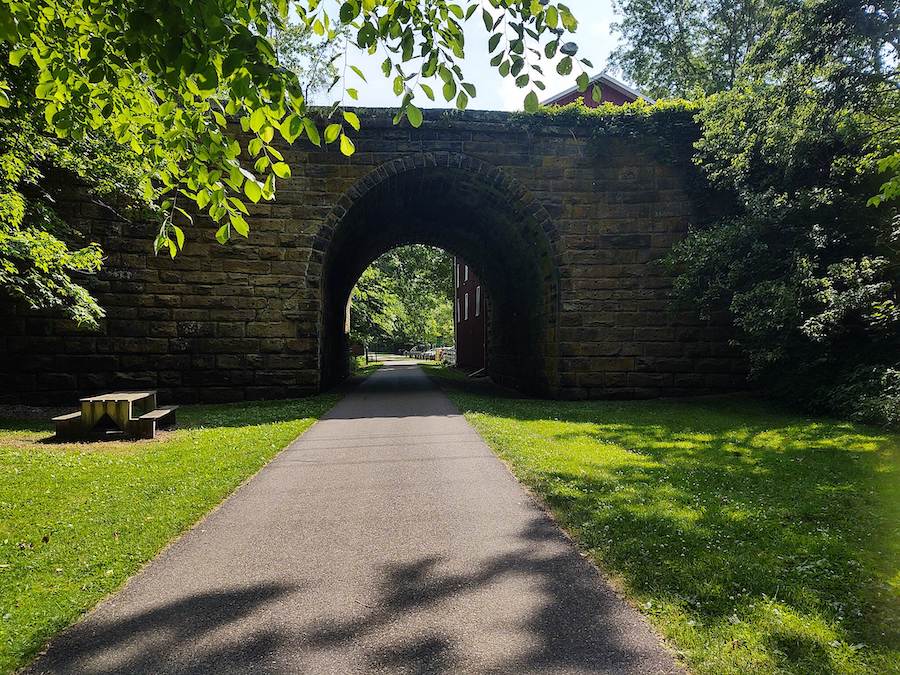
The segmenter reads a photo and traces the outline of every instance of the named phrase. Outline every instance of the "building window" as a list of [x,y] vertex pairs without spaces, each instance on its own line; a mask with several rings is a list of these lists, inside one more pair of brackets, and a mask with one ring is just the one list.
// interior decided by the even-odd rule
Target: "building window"
[[460,265],[461,264],[457,263],[456,268],[456,287],[459,288],[460,284]]
[[461,320],[460,307],[459,299],[457,296],[456,301],[456,320],[458,324]]
[[466,291],[464,299],[464,320],[468,320],[469,316],[469,295]]
[[481,294],[480,285],[476,287],[475,304],[475,315],[476,317],[480,316],[481,310]]
[[468,265],[465,265],[464,270],[464,281],[468,282],[469,276],[469,269]]

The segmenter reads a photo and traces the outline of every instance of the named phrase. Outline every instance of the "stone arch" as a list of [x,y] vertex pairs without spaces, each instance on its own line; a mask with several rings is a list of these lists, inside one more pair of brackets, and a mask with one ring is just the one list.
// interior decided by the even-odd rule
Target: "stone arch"
[[336,203],[316,237],[306,283],[319,294],[319,360],[322,386],[328,386],[346,375],[346,346],[343,340],[343,311],[353,286],[365,267],[386,251],[403,244],[420,243],[437,246],[462,257],[473,266],[485,284],[488,301],[488,370],[496,380],[533,392],[552,393],[557,389],[556,357],[559,304],[559,239],[551,215],[515,178],[481,160],[459,153],[423,153],[394,159],[376,168],[346,191]]

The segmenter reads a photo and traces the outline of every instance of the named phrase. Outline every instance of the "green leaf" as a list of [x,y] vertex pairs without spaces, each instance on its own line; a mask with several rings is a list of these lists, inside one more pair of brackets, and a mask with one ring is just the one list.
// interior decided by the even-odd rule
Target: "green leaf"
[[230,220],[231,224],[240,235],[246,238],[249,234],[249,225],[242,215],[238,214],[232,214]]
[[249,212],[246,206],[243,201],[236,197],[228,197],[227,201],[235,208],[244,214],[248,214]]
[[435,101],[435,97],[433,89],[428,85],[424,83],[420,83],[420,87],[422,90],[431,101]]
[[244,193],[253,203],[258,203],[262,195],[261,187],[257,181],[247,179],[244,184]]
[[175,237],[177,243],[178,249],[183,249],[185,238],[183,230],[178,226],[173,224],[172,227]]
[[19,50],[14,50],[9,53],[9,63],[13,66],[19,66],[22,62],[25,56],[29,53],[29,49],[17,49]]
[[277,162],[272,165],[272,171],[280,178],[285,179],[291,177],[291,170],[288,164],[283,162]]
[[411,103],[407,105],[406,110],[407,117],[411,125],[416,128],[420,127],[423,122],[423,114],[421,110]]
[[558,25],[559,21],[559,16],[557,8],[551,5],[546,9],[545,14],[545,21],[547,25],[551,28],[555,29]]
[[341,132],[342,128],[340,124],[336,123],[332,123],[325,128],[324,136],[326,143],[332,143],[337,139]]
[[39,98],[43,99],[50,98],[57,88],[55,81],[49,81],[38,84],[35,89],[35,95]]
[[355,151],[355,146],[351,139],[342,133],[340,143],[340,149],[342,153],[346,156],[351,156]]
[[308,138],[315,146],[321,146],[321,138],[317,127],[314,121],[308,117],[304,117],[302,120],[303,126],[306,132]]
[[279,128],[280,131],[283,138],[290,143],[293,143],[303,130],[303,123],[301,118],[296,114],[291,114],[283,120]]
[[577,20],[568,8],[563,5],[559,5],[559,10],[564,28],[571,33],[576,31],[578,27],[578,22]]
[[446,101],[452,101],[456,95],[457,88],[455,83],[452,79],[445,82],[442,90],[444,97]]
[[524,103],[524,107],[526,112],[535,112],[539,110],[540,106],[539,100],[537,95],[532,89],[525,98]]
[[364,82],[367,82],[366,78],[361,70],[356,66],[351,64],[350,67],[353,72]]
[[351,0],[346,2],[340,7],[339,16],[342,23],[347,24],[351,23],[359,13],[360,7],[357,2]]
[[250,114],[249,123],[250,129],[255,132],[259,132],[268,119],[264,108],[257,108]]
[[589,76],[586,72],[582,72],[577,78],[576,82],[578,87],[578,90],[582,92],[586,92],[590,82]]
[[351,127],[358,131],[360,130],[360,121],[358,117],[354,112],[348,111],[343,111],[343,116],[345,120],[349,123]]
[[215,235],[216,240],[221,244],[225,244],[230,238],[230,224],[223,224],[217,231]]

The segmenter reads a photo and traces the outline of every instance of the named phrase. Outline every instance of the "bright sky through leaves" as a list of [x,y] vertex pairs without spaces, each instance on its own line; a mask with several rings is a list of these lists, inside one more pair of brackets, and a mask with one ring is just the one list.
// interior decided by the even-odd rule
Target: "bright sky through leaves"
[[[466,58],[460,62],[468,80],[477,87],[477,97],[470,104],[471,109],[492,110],[521,110],[527,89],[517,89],[513,78],[502,78],[491,65],[488,50],[488,35],[480,18],[476,15],[466,23]],[[579,57],[589,58],[595,66],[589,71],[593,74],[605,68],[608,56],[617,43],[611,32],[610,24],[615,20],[611,0],[568,0],[567,4],[580,23],[575,39],[579,47]],[[367,81],[363,81],[348,68],[346,86],[356,88],[359,93],[358,103],[347,98],[344,104],[368,107],[397,107],[398,98],[391,89],[391,80],[382,76],[381,65],[385,55],[382,49],[373,56],[351,47],[349,62],[360,67]],[[554,67],[545,67],[547,90],[540,95],[542,99],[575,85],[575,75],[559,76]],[[433,103],[420,94],[415,101],[421,108],[452,108],[454,104],[444,101],[439,95]],[[313,101],[317,104],[329,104],[340,94],[339,85],[328,94],[318,94]],[[338,62],[338,69],[342,70],[342,63]],[[550,62],[555,64],[558,57]]]

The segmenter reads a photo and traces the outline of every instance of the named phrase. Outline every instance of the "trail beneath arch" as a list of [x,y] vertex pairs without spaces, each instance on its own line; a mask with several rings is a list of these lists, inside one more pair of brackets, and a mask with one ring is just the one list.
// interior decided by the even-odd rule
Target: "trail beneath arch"
[[636,673],[678,672],[674,662],[641,616],[621,600],[514,479],[442,392],[413,364],[383,366],[195,528],[160,555],[118,593],[56,639],[30,672],[226,673],[487,672],[597,672]]

